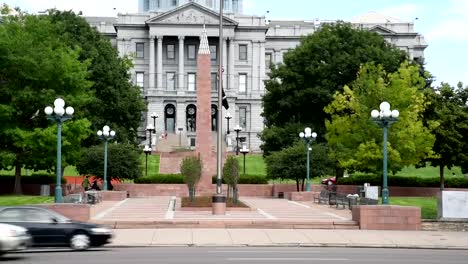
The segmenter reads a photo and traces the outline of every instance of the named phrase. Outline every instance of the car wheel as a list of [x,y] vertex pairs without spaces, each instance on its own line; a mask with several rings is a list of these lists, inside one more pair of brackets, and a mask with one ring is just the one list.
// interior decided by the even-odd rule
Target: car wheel
[[85,250],[89,248],[90,246],[90,238],[87,234],[80,232],[72,235],[70,239],[70,247],[74,250]]

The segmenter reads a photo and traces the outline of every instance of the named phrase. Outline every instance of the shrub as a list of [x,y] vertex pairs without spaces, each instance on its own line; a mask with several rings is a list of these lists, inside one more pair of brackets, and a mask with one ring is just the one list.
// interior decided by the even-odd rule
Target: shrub
[[[31,176],[27,176],[21,177],[21,183],[24,184],[55,184],[56,182],[56,175],[46,174],[32,174]],[[13,175],[0,175],[0,184],[14,184],[15,180],[15,176]],[[62,184],[66,184],[67,183],[65,178],[62,178]]]
[[[268,179],[263,175],[244,175],[246,176],[240,175],[240,177],[238,181],[238,184],[268,184]],[[216,184],[216,176],[213,176],[212,179],[212,183],[215,184]],[[222,180],[222,184],[227,184],[223,176]]]
[[202,170],[202,162],[198,157],[192,156],[190,156],[183,159],[181,165],[180,171],[183,176],[184,181],[187,185],[189,190],[189,194],[191,201],[193,201],[195,194],[195,189],[196,185],[200,179]]
[[143,177],[135,179],[134,182],[136,184],[183,184],[184,182],[183,176],[180,174],[158,174],[160,175],[149,177]]
[[233,193],[233,197],[234,203],[237,203],[238,193],[237,186],[239,179],[239,163],[236,157],[232,156],[229,156],[226,161],[223,168],[223,178],[228,185],[228,192],[227,198],[229,199],[229,193],[230,193],[229,189],[231,189],[232,187]]

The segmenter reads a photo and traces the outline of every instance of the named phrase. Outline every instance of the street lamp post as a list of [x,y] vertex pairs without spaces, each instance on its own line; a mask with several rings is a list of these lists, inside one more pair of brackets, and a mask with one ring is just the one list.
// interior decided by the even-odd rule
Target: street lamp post
[[250,153],[249,152],[249,149],[247,148],[245,144],[244,144],[242,148],[241,147],[240,151],[243,155],[244,156],[243,163],[243,175],[245,178],[246,165],[245,160],[246,162],[246,154]]
[[149,124],[148,124],[146,129],[149,133],[149,148],[152,149],[152,134],[154,133],[155,129],[153,125]]
[[55,199],[55,203],[59,203],[63,202],[61,183],[61,174],[62,170],[61,159],[61,135],[62,123],[72,118],[74,111],[73,107],[69,106],[64,110],[65,102],[62,98],[57,98],[54,102],[54,108],[47,106],[44,111],[48,120],[54,120],[57,124],[57,157],[56,178]]
[[383,127],[383,171],[382,194],[382,204],[389,204],[389,192],[387,184],[387,141],[388,129],[390,125],[398,120],[399,114],[399,110],[390,110],[390,104],[384,101],[380,105],[380,111],[376,110],[371,110],[371,116],[374,122],[378,124],[379,126]]
[[230,123],[230,120],[232,117],[230,113],[228,111],[225,116],[225,117],[227,121],[227,134],[230,134],[230,125],[229,127]]
[[[152,133],[156,134],[156,119],[159,118],[159,115],[158,115],[154,112],[153,111],[150,117],[153,119],[153,128]],[[155,145],[157,145],[157,142],[155,142]],[[156,139],[157,141],[157,136]],[[150,135],[151,137],[151,134]]]
[[115,135],[115,131],[110,131],[110,127],[106,125],[104,125],[102,132],[100,129],[97,133],[100,139],[104,140],[105,144],[104,155],[104,171],[103,186],[103,190],[106,191],[108,190],[107,181],[107,145],[109,140],[113,139]]
[[145,176],[147,176],[148,166],[148,155],[151,153],[152,149],[148,147],[150,146],[146,145],[145,146],[143,150],[146,156],[146,164],[145,162],[146,167],[145,172]]
[[236,155],[239,155],[239,132],[243,130],[242,129],[238,124],[235,128],[234,126],[234,130],[236,133]]
[[314,132],[311,132],[311,128],[307,127],[306,127],[304,131],[305,132],[300,132],[299,135],[306,143],[307,145],[307,162],[306,169],[307,167],[306,180],[306,191],[309,192],[311,191],[310,178],[310,153],[311,147],[310,149],[310,144],[317,136],[318,135]]

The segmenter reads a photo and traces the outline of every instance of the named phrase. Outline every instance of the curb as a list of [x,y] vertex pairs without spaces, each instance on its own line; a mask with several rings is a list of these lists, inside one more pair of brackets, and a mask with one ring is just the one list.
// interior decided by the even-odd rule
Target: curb
[[215,244],[168,244],[146,245],[112,245],[112,244],[104,246],[104,248],[134,248],[157,247],[286,247],[320,247],[343,248],[368,248],[407,249],[419,249],[442,250],[468,250],[468,247],[448,246],[422,246],[400,245],[376,245],[354,244],[337,244],[319,243],[305,244],[300,243],[296,244],[257,244],[253,245],[249,244],[235,244],[229,245],[221,244],[223,245]]

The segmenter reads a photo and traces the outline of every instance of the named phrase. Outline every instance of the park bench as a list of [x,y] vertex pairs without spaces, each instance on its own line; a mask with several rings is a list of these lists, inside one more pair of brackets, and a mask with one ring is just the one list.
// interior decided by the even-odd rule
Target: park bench
[[325,190],[322,190],[321,192],[314,195],[314,202],[317,202],[319,204],[323,202],[323,203],[327,203],[329,200],[329,191]]
[[359,204],[362,205],[376,205],[378,204],[378,200],[369,198],[367,198],[363,197],[359,199]]
[[349,199],[348,199],[346,194],[341,193],[337,193],[335,196],[335,202],[336,208],[339,208],[339,206],[342,206],[343,209],[345,209],[347,205],[349,208]]

